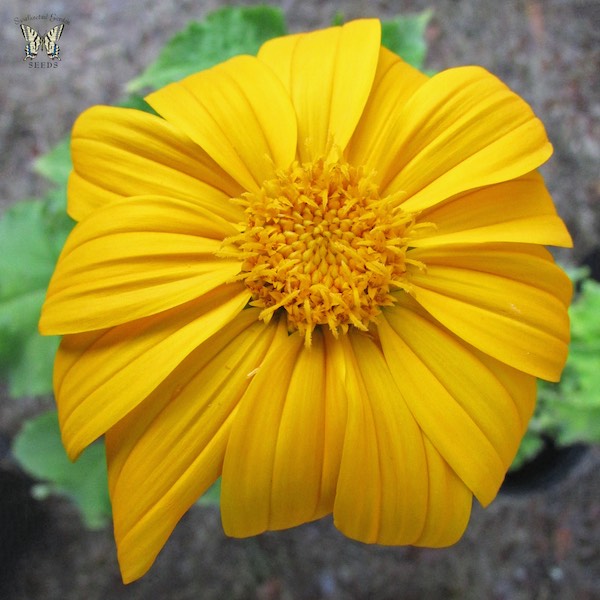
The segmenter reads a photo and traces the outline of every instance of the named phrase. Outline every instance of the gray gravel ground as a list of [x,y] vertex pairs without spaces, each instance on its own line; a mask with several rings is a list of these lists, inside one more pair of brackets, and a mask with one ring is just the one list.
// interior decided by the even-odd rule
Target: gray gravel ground
[[[183,520],[149,575],[127,588],[120,583],[110,531],[86,532],[70,504],[57,498],[44,502],[45,519],[36,521],[29,550],[4,570],[5,600],[205,599],[421,599],[600,599],[600,449],[593,449],[569,476],[549,489],[517,496],[502,496],[486,512],[476,507],[467,534],[457,546],[446,550],[389,549],[364,546],[337,535],[328,519],[287,532],[272,533],[247,540],[225,539],[215,510],[194,508]],[[560,256],[577,262],[597,247],[600,228],[600,2],[596,0],[483,0],[323,2],[291,0],[281,3],[293,30],[304,30],[328,24],[339,9],[349,18],[364,15],[386,17],[400,12],[434,8],[434,17],[428,32],[430,42],[429,67],[436,70],[463,64],[480,64],[494,72],[531,103],[547,128],[556,153],[543,172],[553,196],[575,239],[575,251]],[[89,105],[114,102],[125,96],[125,84],[154,59],[162,45],[190,19],[201,18],[210,10],[231,2],[185,0],[177,3],[71,0],[4,0],[0,6],[0,207],[43,192],[47,184],[31,172],[31,162],[67,134],[76,116]],[[61,39],[63,59],[57,69],[31,70],[23,60],[23,37],[13,19],[50,12],[70,19]],[[10,400],[0,394],[0,435],[13,436],[23,419],[49,405],[50,399]]]

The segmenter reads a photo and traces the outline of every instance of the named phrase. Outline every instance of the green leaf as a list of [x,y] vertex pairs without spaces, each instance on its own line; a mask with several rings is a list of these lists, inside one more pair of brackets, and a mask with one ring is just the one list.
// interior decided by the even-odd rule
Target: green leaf
[[427,51],[427,43],[425,39],[425,30],[432,16],[432,11],[428,10],[412,15],[399,16],[382,22],[382,45],[398,55],[408,63],[418,69],[422,69],[424,64]]
[[331,22],[332,26],[339,26],[343,25],[345,21],[344,14],[342,11],[338,10],[334,15],[332,20]]
[[510,468],[512,470],[516,470],[535,457],[541,450],[543,446],[542,438],[535,432],[530,429],[526,433],[520,445],[516,456]]
[[204,22],[191,22],[184,31],[176,35],[164,46],[157,60],[148,67],[143,73],[128,84],[128,91],[132,92],[145,88],[156,89],[191,74],[213,66],[236,55],[243,54],[256,54],[261,44],[268,40],[286,34],[286,29],[282,11],[277,8],[266,6],[224,8],[208,15]]
[[203,506],[220,506],[221,482],[220,477],[200,498],[197,502],[198,505]]
[[581,283],[581,289],[570,309],[571,325],[571,340],[570,351],[563,377],[555,394],[548,396],[546,410],[556,420],[557,438],[562,445],[578,442],[600,443],[600,371],[599,367],[600,342],[600,284],[592,279],[584,279]]
[[56,411],[50,411],[26,422],[13,444],[13,452],[15,457],[25,471],[35,478],[43,481],[43,485],[37,487],[39,497],[40,492],[66,495],[73,499],[81,511],[86,526],[93,529],[105,526],[111,514],[107,482],[107,473],[104,446],[102,442],[97,442],[88,448],[74,464],[69,460],[62,445]]
[[130,108],[156,115],[158,114],[143,98],[143,97],[137,94],[131,94],[123,100],[118,103],[118,106],[124,108]]
[[12,206],[0,219],[0,369],[3,375],[8,378],[10,394],[16,396],[49,393],[52,389],[51,367],[57,344],[57,340],[42,340],[37,330],[40,311],[58,255],[72,226],[72,222],[64,214],[64,207],[59,210],[57,206],[63,192],[57,190],[44,200],[22,201]]
[[52,391],[52,379],[53,363],[59,341],[57,336],[43,337],[37,331],[37,325],[40,309],[45,296],[45,290],[34,290],[11,300],[0,302],[0,359],[3,363],[2,374],[7,377],[10,395],[15,398],[47,394]]
[[48,152],[37,159],[34,164],[34,170],[51,181],[56,184],[65,185],[72,168],[70,149],[70,136],[60,141],[57,145]]
[[575,300],[570,310],[572,339],[575,345],[584,345],[595,342],[600,344],[600,320],[597,315],[600,315],[600,283],[590,278],[582,280],[580,294]]

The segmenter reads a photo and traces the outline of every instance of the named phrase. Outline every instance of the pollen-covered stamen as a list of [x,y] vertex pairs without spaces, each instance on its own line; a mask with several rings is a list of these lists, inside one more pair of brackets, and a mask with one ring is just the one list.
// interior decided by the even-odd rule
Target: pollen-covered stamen
[[306,164],[294,163],[288,170],[277,173],[275,178],[265,182],[259,192],[247,193],[235,201],[244,205],[247,218],[241,234],[225,241],[242,253],[244,260],[239,279],[243,280],[254,296],[251,305],[264,308],[259,316],[267,323],[277,309],[286,310],[290,330],[299,330],[309,345],[313,329],[318,325],[327,325],[336,336],[341,332],[346,333],[351,325],[365,331],[383,307],[393,304],[392,290],[409,288],[404,280],[406,246],[414,218],[397,207],[397,198],[380,198],[377,186],[362,167],[354,167],[345,162],[328,163],[322,159]]

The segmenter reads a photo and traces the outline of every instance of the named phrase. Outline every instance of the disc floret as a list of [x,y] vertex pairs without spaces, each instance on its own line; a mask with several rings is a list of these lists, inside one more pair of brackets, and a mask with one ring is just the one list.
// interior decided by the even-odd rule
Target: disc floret
[[236,201],[244,206],[247,220],[242,226],[242,233],[228,240],[244,256],[240,277],[252,293],[251,305],[263,308],[259,317],[267,323],[278,309],[286,310],[289,330],[299,330],[309,345],[314,327],[326,324],[337,338],[340,332],[347,333],[351,325],[365,332],[383,308],[394,303],[393,291],[409,288],[405,279],[407,242],[415,217],[402,211],[395,196],[381,197],[372,175],[344,161],[330,163],[321,159],[310,163],[293,163],[289,169],[277,172],[274,178],[265,182],[257,192],[248,192]]

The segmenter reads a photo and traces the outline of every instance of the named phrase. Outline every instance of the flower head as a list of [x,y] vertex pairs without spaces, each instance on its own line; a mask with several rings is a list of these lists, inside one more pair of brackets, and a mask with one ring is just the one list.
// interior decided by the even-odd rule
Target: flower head
[[122,108],[95,107],[83,113],[73,129],[72,148],[74,169],[69,182],[69,213],[79,222],[66,243],[48,290],[40,325],[43,333],[64,335],[55,363],[55,388],[64,443],[71,457],[105,434],[116,541],[125,582],[140,577],[148,569],[181,516],[220,475],[223,529],[234,537],[294,526],[332,513],[336,526],[348,536],[365,542],[441,546],[455,543],[466,527],[473,495],[485,506],[494,498],[518,447],[535,403],[535,377],[558,380],[568,351],[570,282],[541,245],[569,246],[571,241],[536,170],[552,153],[543,127],[526,103],[488,72],[475,66],[450,69],[429,79],[380,46],[380,22],[362,20],[322,31],[279,38],[264,44],[257,57],[240,56],[150,94],[147,100],[159,116]]

